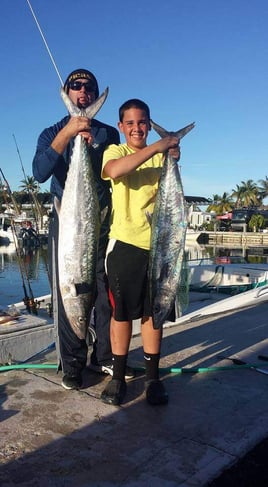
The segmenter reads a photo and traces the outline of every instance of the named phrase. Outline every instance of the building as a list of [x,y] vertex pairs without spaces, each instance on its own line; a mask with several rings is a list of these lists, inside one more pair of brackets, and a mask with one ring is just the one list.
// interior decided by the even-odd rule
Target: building
[[186,196],[185,198],[188,208],[188,224],[189,228],[196,229],[194,230],[201,229],[206,224],[210,223],[215,216],[215,212],[210,212],[202,211],[198,206],[207,206],[211,204],[211,200],[203,197],[193,196]]

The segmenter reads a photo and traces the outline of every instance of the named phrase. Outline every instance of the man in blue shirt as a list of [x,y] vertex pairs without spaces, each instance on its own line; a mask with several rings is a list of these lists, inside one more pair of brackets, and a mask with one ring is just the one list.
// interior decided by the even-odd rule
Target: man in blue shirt
[[[85,117],[72,117],[68,115],[52,126],[44,130],[39,136],[35,155],[33,161],[33,175],[40,184],[51,178],[51,184],[50,189],[54,200],[55,195],[61,201],[72,152],[75,136],[79,133],[88,141],[91,161],[95,175],[97,191],[101,210],[108,207],[108,211],[101,228],[99,244],[96,282],[97,290],[94,310],[97,339],[93,347],[90,366],[93,370],[106,373],[113,374],[109,329],[111,311],[107,291],[107,280],[104,268],[104,260],[108,236],[111,207],[111,201],[110,184],[100,178],[103,152],[109,144],[118,144],[120,140],[118,130],[95,119],[90,120]],[[63,371],[62,386],[66,389],[79,389],[82,385],[82,370],[86,367],[88,347],[86,340],[81,340],[75,335],[65,314],[60,292],[57,274],[58,217],[54,207],[49,230],[49,244],[50,278],[55,310],[55,324],[57,331],[57,348],[60,364]],[[80,108],[85,108],[92,104],[99,96],[99,90],[97,81],[93,73],[85,69],[77,69],[69,74],[64,85],[64,89],[74,103]]]

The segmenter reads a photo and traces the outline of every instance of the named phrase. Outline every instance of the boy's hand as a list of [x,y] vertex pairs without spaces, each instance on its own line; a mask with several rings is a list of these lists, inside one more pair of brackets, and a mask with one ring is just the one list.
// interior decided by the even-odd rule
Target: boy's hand
[[170,150],[171,149],[178,149],[179,139],[176,137],[170,135],[168,136],[163,138],[158,141],[157,142],[157,146],[158,152],[162,152],[164,153]]

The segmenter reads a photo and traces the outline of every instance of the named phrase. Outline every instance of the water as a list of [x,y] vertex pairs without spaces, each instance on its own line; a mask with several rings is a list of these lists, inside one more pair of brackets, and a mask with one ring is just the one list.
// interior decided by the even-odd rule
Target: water
[[213,263],[213,262],[225,264],[232,263],[241,263],[245,262],[253,264],[268,264],[268,248],[258,247],[251,248],[243,247],[227,247],[211,246],[194,244],[192,245],[187,245],[186,250],[187,260],[191,261],[194,263],[199,264],[201,260],[205,263]]
[[16,303],[22,301],[25,296],[23,284],[25,285],[26,294],[30,297],[32,292],[34,298],[51,293],[50,290],[47,268],[47,248],[29,249],[24,249],[20,258],[18,258],[15,247],[12,243],[7,246],[0,246],[0,307],[3,308],[9,304]]
[[[24,295],[23,282],[21,274],[22,272],[27,294],[30,298],[30,290],[32,291],[34,298],[45,295],[50,293],[47,268],[47,248],[28,250],[24,250],[20,260],[17,256],[15,247],[11,244],[8,246],[0,246],[0,307],[4,307],[10,304],[19,302],[24,299]],[[201,259],[206,259],[207,262],[213,262],[226,263],[244,260],[251,263],[268,263],[268,249],[256,248],[252,249],[240,248],[233,248],[211,247],[203,245],[191,245],[186,248],[188,260],[193,260],[199,263]]]

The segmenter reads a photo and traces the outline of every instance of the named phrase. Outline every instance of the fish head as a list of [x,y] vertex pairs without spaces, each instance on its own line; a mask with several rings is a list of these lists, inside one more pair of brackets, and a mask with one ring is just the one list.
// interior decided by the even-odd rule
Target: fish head
[[157,298],[154,300],[152,309],[153,325],[154,329],[158,329],[162,327],[164,323],[167,319],[172,309],[173,305],[173,303],[171,303],[170,296],[170,291],[164,292],[163,293],[163,289],[161,295],[159,295],[159,299]]
[[70,323],[72,329],[79,339],[85,339],[87,335],[88,331],[93,300],[93,294],[86,293],[88,294],[82,294],[75,296],[67,296],[63,297],[63,301],[65,312]]

